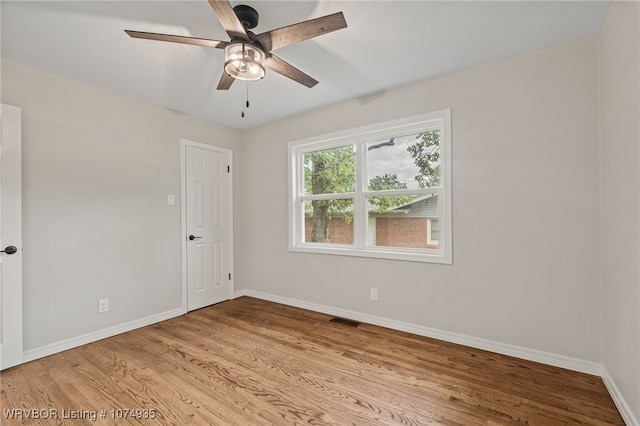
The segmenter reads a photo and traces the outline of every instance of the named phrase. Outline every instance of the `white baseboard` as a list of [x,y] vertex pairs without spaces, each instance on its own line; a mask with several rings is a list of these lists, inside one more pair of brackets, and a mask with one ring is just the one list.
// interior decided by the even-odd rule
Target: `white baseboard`
[[583,360],[493,341],[404,322],[357,312],[299,300],[251,290],[239,290],[233,297],[248,296],[322,313],[346,318],[401,331],[409,332],[418,335],[432,338],[510,356],[593,375],[602,376],[602,364]]
[[631,426],[638,426],[640,423],[633,413],[617,386],[605,367],[603,367],[602,376],[603,381],[626,425]]
[[114,326],[101,330],[47,345],[23,352],[23,362],[28,362],[70,349],[110,337],[159,322],[185,314],[184,308],[175,309],[122,324]]

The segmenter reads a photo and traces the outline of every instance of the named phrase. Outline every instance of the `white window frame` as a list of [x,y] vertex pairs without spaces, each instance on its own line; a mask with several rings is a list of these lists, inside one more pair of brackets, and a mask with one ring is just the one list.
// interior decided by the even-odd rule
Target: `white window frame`
[[[448,264],[452,263],[451,176],[451,108],[438,111],[319,136],[289,142],[289,251],[298,252],[317,253]],[[367,246],[367,197],[394,195],[402,195],[407,190],[389,191],[368,191],[367,176],[365,168],[366,144],[381,139],[434,130],[440,130],[440,187],[411,190],[412,193],[438,194],[439,224],[439,248],[433,249]],[[304,195],[304,153],[354,144],[356,156],[356,191],[348,193],[309,195]],[[303,200],[353,198],[354,202],[354,245],[305,242]]]

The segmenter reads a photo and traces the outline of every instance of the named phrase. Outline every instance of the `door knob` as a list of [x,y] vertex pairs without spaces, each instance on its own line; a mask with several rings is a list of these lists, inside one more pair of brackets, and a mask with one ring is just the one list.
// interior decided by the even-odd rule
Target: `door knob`
[[7,246],[4,250],[0,251],[0,253],[6,253],[7,255],[11,255],[17,252],[17,248],[14,246]]
[[192,241],[195,239],[198,239],[203,237],[197,237],[193,235],[189,235],[188,239]]

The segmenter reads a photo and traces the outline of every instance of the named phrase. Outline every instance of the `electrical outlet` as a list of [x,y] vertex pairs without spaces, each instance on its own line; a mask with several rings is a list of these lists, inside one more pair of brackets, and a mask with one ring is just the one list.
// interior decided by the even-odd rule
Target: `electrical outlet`
[[107,298],[105,299],[100,299],[98,302],[98,313],[105,313],[109,311],[109,299]]
[[378,292],[377,288],[370,288],[370,300],[374,301],[378,301]]

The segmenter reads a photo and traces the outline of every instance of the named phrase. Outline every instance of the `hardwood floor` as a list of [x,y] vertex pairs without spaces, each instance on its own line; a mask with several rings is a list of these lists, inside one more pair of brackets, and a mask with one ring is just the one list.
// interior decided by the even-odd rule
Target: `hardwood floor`
[[[2,425],[158,424],[163,425],[265,425],[269,424],[358,425],[624,425],[600,378],[366,324],[354,327],[330,321],[330,316],[246,297],[242,297],[160,323],[5,370],[1,375]],[[25,419],[28,414],[50,419]],[[22,419],[8,418],[20,414]]]

